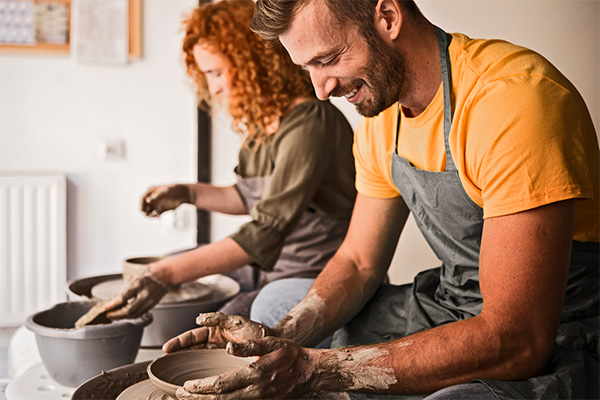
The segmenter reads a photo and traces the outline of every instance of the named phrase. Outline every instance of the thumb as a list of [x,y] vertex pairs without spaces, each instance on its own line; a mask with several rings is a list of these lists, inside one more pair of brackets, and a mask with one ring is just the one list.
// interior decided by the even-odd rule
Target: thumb
[[243,357],[258,356],[262,356],[280,348],[281,347],[281,343],[279,339],[274,337],[268,337],[260,339],[243,341],[237,343],[235,342],[228,342],[226,348],[227,353],[231,355]]

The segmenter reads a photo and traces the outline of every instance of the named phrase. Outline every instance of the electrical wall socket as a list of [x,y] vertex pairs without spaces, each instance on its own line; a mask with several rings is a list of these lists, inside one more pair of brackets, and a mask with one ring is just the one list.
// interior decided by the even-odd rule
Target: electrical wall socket
[[118,139],[113,139],[109,140],[102,140],[100,148],[100,156],[103,161],[114,161],[125,160],[126,156],[125,141]]

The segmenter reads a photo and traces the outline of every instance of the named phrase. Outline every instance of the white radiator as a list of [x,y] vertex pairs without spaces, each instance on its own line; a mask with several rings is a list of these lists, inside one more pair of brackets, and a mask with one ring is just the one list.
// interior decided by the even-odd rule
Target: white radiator
[[67,279],[66,262],[66,178],[62,175],[16,175],[0,174],[0,327],[19,326],[31,314],[49,307],[58,302],[67,301],[65,288]]

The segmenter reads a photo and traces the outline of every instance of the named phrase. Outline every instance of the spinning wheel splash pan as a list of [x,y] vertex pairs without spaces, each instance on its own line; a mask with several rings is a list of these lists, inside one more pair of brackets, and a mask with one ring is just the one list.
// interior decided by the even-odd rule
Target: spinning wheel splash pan
[[76,389],[71,398],[73,400],[98,400],[117,399],[121,393],[136,383],[149,379],[146,370],[151,361],[147,361],[128,365],[110,370],[91,378],[83,383]]
[[162,356],[152,361],[143,362],[120,367],[100,374],[86,381],[76,389],[72,396],[72,400],[104,400],[108,399],[127,400],[147,399],[154,400],[176,399],[175,391],[187,380],[211,376],[241,368],[256,360],[256,357],[242,358],[229,355],[224,349],[201,349],[178,352]]

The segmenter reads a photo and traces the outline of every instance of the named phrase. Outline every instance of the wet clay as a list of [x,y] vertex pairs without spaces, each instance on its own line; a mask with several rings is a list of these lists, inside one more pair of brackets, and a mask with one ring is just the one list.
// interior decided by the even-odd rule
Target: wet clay
[[225,314],[218,312],[213,313],[200,313],[196,319],[196,324],[200,326],[211,327],[219,327],[224,331],[229,331],[226,335],[228,340],[238,337],[242,340],[262,338],[262,337],[269,336],[270,333],[268,328],[262,325],[242,317]]
[[92,325],[110,323],[110,321],[105,315],[104,306],[106,302],[102,301],[104,302],[99,302],[95,305],[86,313],[79,318],[75,323],[74,327],[79,328],[88,325]]
[[149,364],[147,371],[151,382],[158,388],[166,393],[175,400],[177,388],[183,385],[186,381],[209,377],[242,368],[248,365],[256,359],[255,357],[245,358],[241,358],[229,355],[224,349],[202,349],[198,350],[191,350],[167,354],[158,358]]
[[[274,328],[276,331],[280,329],[281,337],[293,340],[297,343],[305,346],[310,345],[316,345],[319,341],[325,339],[321,337],[323,329],[323,319],[321,311],[324,307],[324,300],[311,289],[304,299],[285,316]],[[287,333],[288,329],[293,335]]]
[[[369,389],[378,390],[385,390],[397,382],[393,368],[374,366],[369,362],[378,358],[388,356],[388,352],[386,350],[374,347],[368,348],[354,348],[340,349],[337,353],[339,364],[339,373],[348,386],[347,390]],[[410,341],[403,345],[411,345]]]

